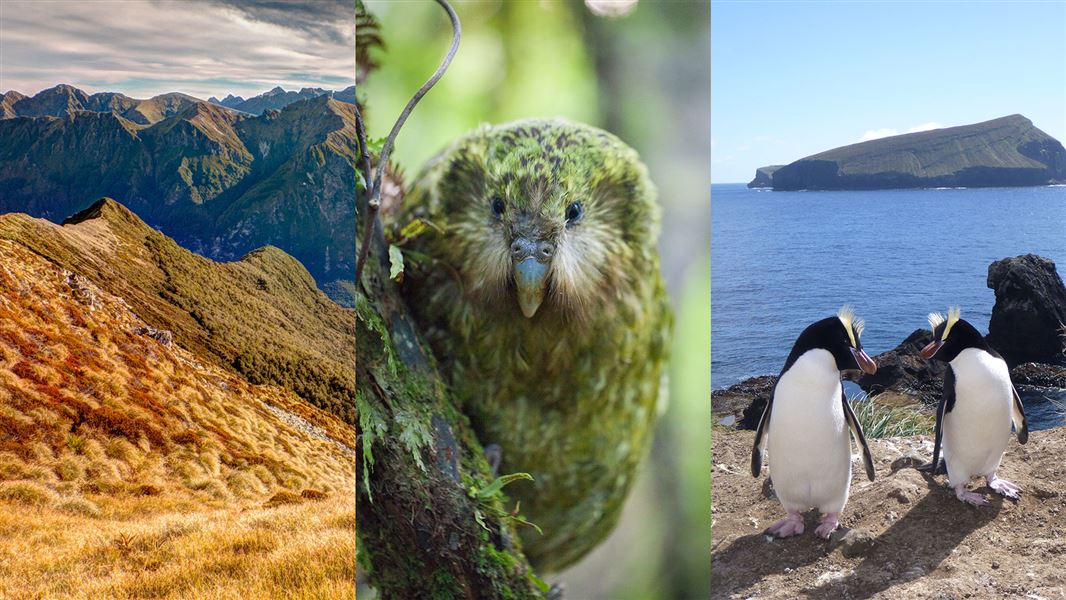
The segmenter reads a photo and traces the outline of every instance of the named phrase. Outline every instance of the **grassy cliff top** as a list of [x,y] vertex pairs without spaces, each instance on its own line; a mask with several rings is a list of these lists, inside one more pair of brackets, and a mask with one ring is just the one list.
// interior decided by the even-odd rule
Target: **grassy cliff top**
[[844,146],[809,156],[796,162],[821,160],[836,162],[842,175],[888,172],[912,174],[923,177],[933,177],[950,174],[967,167],[1044,168],[1048,166],[1018,152],[1021,146],[1031,142],[1054,142],[1053,138],[1034,126],[1031,120],[1016,114],[979,123],[895,136]]

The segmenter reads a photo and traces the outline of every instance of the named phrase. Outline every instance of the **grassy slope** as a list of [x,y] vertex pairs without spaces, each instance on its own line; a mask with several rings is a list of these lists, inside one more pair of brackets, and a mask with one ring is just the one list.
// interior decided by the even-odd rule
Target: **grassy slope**
[[[43,597],[243,597],[250,598],[343,597],[352,593],[354,577],[354,433],[336,417],[313,408],[284,388],[253,385],[179,347],[134,332],[144,324],[131,305],[15,243],[0,240],[0,583],[0,598]],[[105,223],[93,223],[95,236],[81,227],[67,232],[76,246],[117,244],[129,243],[108,236]],[[318,430],[291,424],[313,424]]]
[[126,301],[150,326],[172,331],[177,342],[198,355],[210,358],[245,375],[252,383],[273,383],[288,388],[320,408],[331,411],[349,423],[355,423],[354,314],[334,304],[316,288],[313,279],[299,263],[275,248],[264,248],[235,263],[216,263],[184,250],[167,237],[149,227],[122,206],[109,200],[98,203],[63,226],[19,214],[0,215],[0,239],[15,240],[66,269],[79,273]]

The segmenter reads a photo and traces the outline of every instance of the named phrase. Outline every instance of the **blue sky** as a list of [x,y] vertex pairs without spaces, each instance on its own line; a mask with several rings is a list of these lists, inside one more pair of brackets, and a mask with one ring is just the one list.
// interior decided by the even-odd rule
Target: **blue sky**
[[712,182],[749,182],[759,166],[787,163],[817,152],[879,136],[941,126],[963,125],[1020,112],[1053,137],[1066,143],[1066,0],[1041,2],[785,2],[713,0],[712,5]]
[[318,87],[338,89],[353,85],[355,76],[354,39],[354,5],[348,0],[316,0],[312,2],[280,2],[261,0],[0,0],[0,92],[16,90],[29,95],[61,83],[72,84],[88,92],[117,91],[140,99],[175,90],[203,98],[231,93],[248,97],[280,85],[285,88]]

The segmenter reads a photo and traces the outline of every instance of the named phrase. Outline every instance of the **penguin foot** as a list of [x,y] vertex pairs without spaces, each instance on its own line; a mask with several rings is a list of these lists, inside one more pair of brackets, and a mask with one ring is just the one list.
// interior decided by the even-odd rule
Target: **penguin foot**
[[963,485],[960,485],[955,488],[956,495],[959,500],[975,506],[984,506],[989,504],[988,500],[981,494],[974,492],[967,491]]
[[803,517],[798,512],[788,511],[786,517],[771,525],[766,529],[764,533],[780,538],[783,538],[804,533],[804,524]]
[[827,513],[820,519],[820,524],[815,531],[816,535],[824,539],[829,539],[830,535],[839,527],[839,513]]
[[995,492],[1010,499],[1018,499],[1020,496],[1021,488],[1009,481],[998,478],[994,473],[986,478],[987,485]]

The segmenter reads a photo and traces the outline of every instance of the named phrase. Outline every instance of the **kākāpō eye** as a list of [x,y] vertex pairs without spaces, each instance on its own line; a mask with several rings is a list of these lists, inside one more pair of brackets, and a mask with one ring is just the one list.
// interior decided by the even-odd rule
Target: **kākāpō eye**
[[503,215],[505,208],[504,203],[501,198],[497,196],[492,199],[491,205],[491,209],[492,213],[495,217],[499,218]]
[[569,205],[566,212],[566,216],[567,224],[571,224],[575,223],[581,219],[584,213],[583,207],[580,202],[574,202]]

